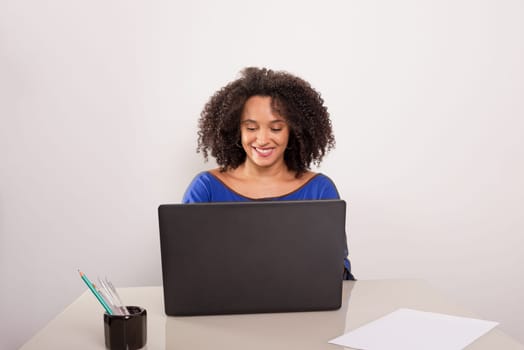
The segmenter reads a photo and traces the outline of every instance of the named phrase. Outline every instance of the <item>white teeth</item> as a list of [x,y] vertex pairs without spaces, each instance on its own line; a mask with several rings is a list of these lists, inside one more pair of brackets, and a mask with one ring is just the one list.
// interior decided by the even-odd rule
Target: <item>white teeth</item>
[[272,150],[271,148],[267,149],[265,149],[255,148],[257,152],[261,153],[261,154],[265,155],[269,154]]

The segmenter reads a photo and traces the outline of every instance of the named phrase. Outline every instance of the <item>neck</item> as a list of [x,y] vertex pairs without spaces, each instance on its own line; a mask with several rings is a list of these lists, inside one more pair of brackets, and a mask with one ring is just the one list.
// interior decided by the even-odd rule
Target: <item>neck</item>
[[261,180],[268,179],[272,180],[285,177],[289,177],[290,172],[284,162],[274,165],[270,167],[260,167],[247,161],[237,169],[247,178],[256,178]]

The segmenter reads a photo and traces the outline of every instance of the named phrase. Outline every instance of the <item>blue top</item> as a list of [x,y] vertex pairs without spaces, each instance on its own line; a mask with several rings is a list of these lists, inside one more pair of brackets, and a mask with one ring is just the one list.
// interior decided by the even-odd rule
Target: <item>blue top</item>
[[[187,189],[183,197],[182,203],[220,202],[243,201],[266,200],[277,200],[282,201],[305,200],[340,199],[339,194],[334,184],[330,178],[320,173],[316,175],[299,188],[287,194],[281,196],[257,199],[250,198],[242,195],[234,191],[209,172],[205,171],[198,174],[193,180]],[[347,257],[344,257],[344,267],[345,265],[344,279],[354,279],[351,273],[351,267],[350,262]],[[345,256],[347,256],[347,247],[345,247]]]
[[255,199],[244,196],[234,191],[209,172],[206,171],[199,174],[195,177],[184,194],[183,203],[216,202],[241,201],[266,200],[307,200],[330,199],[339,199],[339,194],[333,182],[326,176],[322,174],[317,174],[305,184],[296,190],[282,196],[267,198]]

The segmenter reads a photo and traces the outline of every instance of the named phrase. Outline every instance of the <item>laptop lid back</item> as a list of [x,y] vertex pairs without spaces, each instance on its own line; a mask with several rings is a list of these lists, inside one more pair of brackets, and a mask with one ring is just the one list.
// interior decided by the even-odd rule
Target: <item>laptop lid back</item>
[[200,315],[327,310],[340,308],[341,302],[343,263],[345,240],[345,223],[346,203],[341,200],[316,200],[312,201],[267,201],[162,205],[158,208],[165,311],[167,315]]

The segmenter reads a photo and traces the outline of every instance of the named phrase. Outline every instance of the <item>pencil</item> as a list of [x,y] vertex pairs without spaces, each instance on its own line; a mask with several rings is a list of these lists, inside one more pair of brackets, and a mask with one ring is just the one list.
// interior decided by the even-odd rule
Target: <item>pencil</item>
[[113,311],[112,310],[104,300],[100,294],[96,290],[93,286],[93,285],[90,281],[85,274],[78,270],[79,273],[82,279],[101,304],[109,315],[113,315]]

